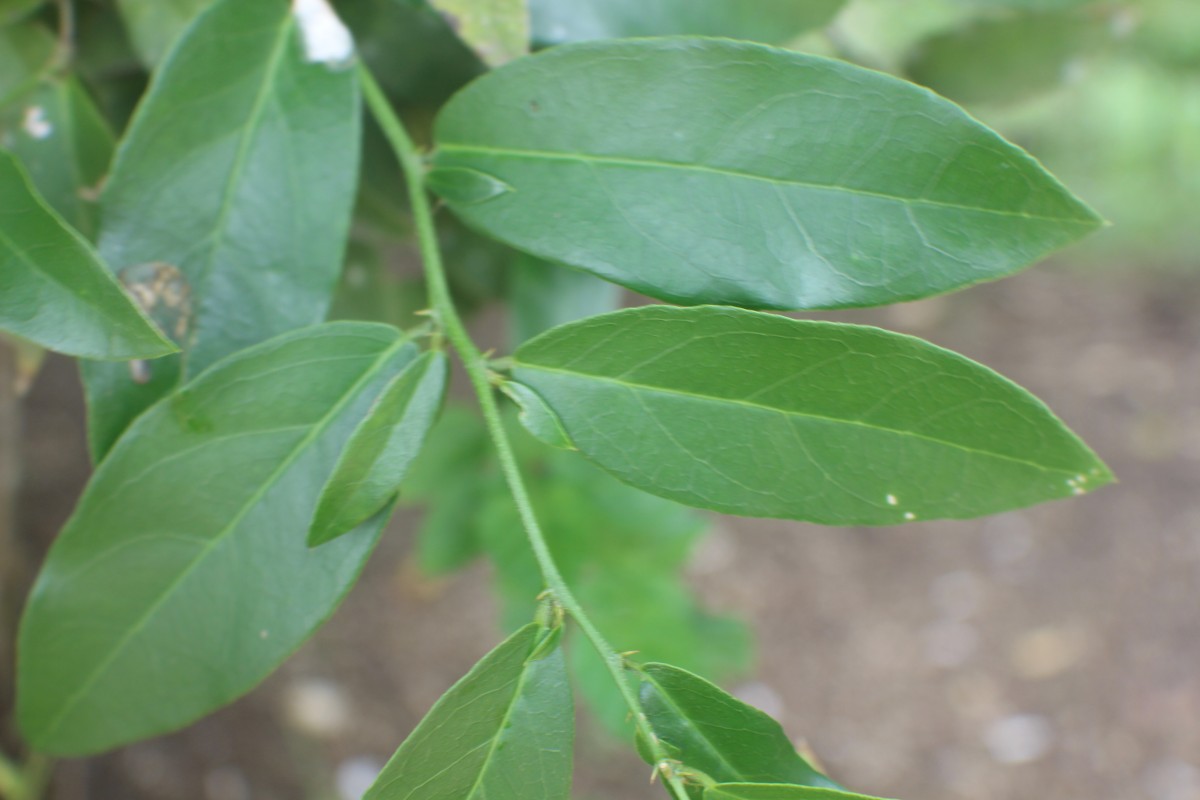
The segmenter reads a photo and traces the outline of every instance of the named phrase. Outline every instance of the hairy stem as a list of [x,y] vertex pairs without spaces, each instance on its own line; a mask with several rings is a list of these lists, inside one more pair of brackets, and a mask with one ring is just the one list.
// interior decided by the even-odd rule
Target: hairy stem
[[424,168],[420,154],[374,78],[363,66],[360,72],[366,102],[400,162],[405,174],[433,312],[448,340],[460,356],[478,400],[486,426],[497,452],[498,459],[547,589],[572,618],[603,659],[656,763],[673,794],[681,800],[687,797],[682,781],[668,768],[670,758],[653,732],[627,679],[624,657],[615,651],[592,622],[564,580],[554,560],[535,514],[497,405],[485,357],[470,337],[453,303],[449,290],[438,244],[431,206],[423,184]]

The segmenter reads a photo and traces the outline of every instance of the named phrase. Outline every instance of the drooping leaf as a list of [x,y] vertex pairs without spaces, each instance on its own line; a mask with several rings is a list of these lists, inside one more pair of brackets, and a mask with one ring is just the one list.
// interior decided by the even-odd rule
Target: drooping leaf
[[916,81],[960,102],[986,102],[1007,103],[1026,99],[1038,92],[1050,90],[1066,81],[1071,63],[1105,40],[1106,20],[1099,16],[1064,12],[1052,13],[1030,12],[993,19],[977,20],[960,29],[936,36],[924,42],[906,65],[906,72]]
[[551,446],[569,450],[575,449],[557,417],[546,405],[544,401],[530,388],[514,381],[504,381],[499,388],[520,408],[518,419],[528,432],[541,441]]
[[153,358],[175,352],[176,348],[149,323],[107,270],[87,241],[62,220],[37,193],[20,165],[10,154],[0,150],[0,328],[57,351],[86,358],[105,359]]
[[534,652],[544,629],[533,623],[519,630],[480,661],[440,699],[386,765],[376,782],[363,797],[369,800],[567,800],[570,789],[574,727],[572,700],[561,647],[534,661]]
[[95,231],[95,195],[111,161],[114,147],[113,134],[81,83],[73,78],[46,80],[24,98],[24,102],[5,113],[0,124],[6,146],[24,165],[34,185],[49,205],[85,236],[91,237]]
[[658,0],[648,3],[637,0],[530,0],[535,42],[553,44],[598,39],[689,34],[723,37],[771,43],[782,43],[809,29],[829,24],[845,0],[701,0]]
[[639,700],[655,735],[685,767],[695,769],[720,782],[784,783],[837,789],[841,788],[816,770],[799,754],[780,725],[765,713],[742,702],[705,680],[684,670],[666,664],[652,663],[640,668]]
[[287,334],[224,360],[140,417],[101,462],[76,510],[53,547],[31,595],[20,633],[17,716],[26,739],[40,751],[68,755],[92,753],[182,726],[246,692],[268,674],[325,620],[354,582],[387,516],[386,512],[335,542],[313,551],[304,544],[319,493],[351,433],[388,382],[418,355],[415,346],[395,328],[367,323],[332,323]]
[[473,49],[484,63],[490,66],[498,66],[526,54],[529,48],[530,32],[529,10],[525,0],[429,0],[430,5],[439,11],[459,37]]
[[288,3],[218,0],[191,25],[161,66],[124,139],[103,194],[99,249],[116,272],[158,262],[178,270],[189,284],[194,315],[183,344],[183,361],[155,364],[146,382],[134,382],[126,368],[85,369],[89,409],[89,439],[98,460],[132,418],[184,379],[225,356],[284,331],[321,321],[326,313],[341,264],[355,191],[359,136],[359,100],[355,72],[310,39],[314,23],[290,11]]
[[144,64],[153,67],[161,61],[175,41],[206,6],[211,5],[214,0],[117,0],[119,10],[131,40]]
[[659,39],[567,45],[515,62],[480,78],[453,98],[437,120],[435,168],[474,170],[513,188],[484,202],[447,204],[468,224],[526,252],[577,267],[652,296],[683,303],[723,303],[761,308],[825,308],[881,304],[927,296],[1009,274],[1098,227],[1100,220],[1028,156],[952,104],[909,83],[848,64],[745,43],[700,39]]
[[703,800],[879,800],[878,798],[827,788],[779,784],[733,783],[724,783],[707,788],[703,794]]
[[448,361],[442,352],[429,352],[417,359],[392,381],[351,437],[322,493],[308,537],[309,546],[326,543],[346,533],[374,514],[394,497],[404,476],[420,449],[442,403],[447,379]]
[[1109,470],[1039,400],[982,365],[918,339],[864,326],[798,320],[735,308],[650,306],[611,313],[554,329],[518,349],[512,377],[534,389],[559,418],[579,451],[628,483],[679,502],[733,514],[789,518],[835,525],[884,525],[929,518],[969,518],[1085,492],[1111,481]]
[[614,310],[620,306],[620,288],[586,273],[568,269],[562,269],[538,259],[522,255],[511,266],[507,295],[509,303],[509,337],[514,347],[551,328],[586,317]]

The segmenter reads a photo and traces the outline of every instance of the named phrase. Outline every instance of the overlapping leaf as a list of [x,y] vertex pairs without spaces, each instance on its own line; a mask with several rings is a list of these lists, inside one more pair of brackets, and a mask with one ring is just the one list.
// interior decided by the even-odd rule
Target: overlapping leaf
[[480,661],[438,701],[388,763],[375,783],[363,797],[369,800],[567,800],[570,790],[574,729],[573,706],[561,648],[554,647],[547,655],[536,650],[546,630],[532,623],[519,630]]
[[[456,95],[438,116],[432,185],[467,223],[526,252],[577,267],[650,295],[684,303],[723,303],[760,308],[821,308],[883,304],[935,294],[1009,274],[1098,227],[1099,219],[1026,154],[939,97],[899,80],[839,62],[744,43],[687,38],[591,43],[558,47],[491,72]],[[506,189],[481,193],[484,184]]]
[[846,0],[753,0],[658,0],[648,3],[637,0],[529,0],[535,40],[546,45],[595,39],[688,34],[715,36],[773,43],[782,43],[806,30],[828,24]]
[[765,713],[746,704],[699,677],[679,668],[664,664],[647,664],[639,670],[641,678],[639,700],[654,732],[670,754],[687,768],[698,770],[715,781],[796,784],[813,787],[840,788],[801,757],[779,724]]
[[777,784],[733,783],[724,783],[707,788],[703,794],[704,800],[878,800],[878,798],[826,788]]
[[284,335],[223,361],[141,416],[98,468],[76,510],[53,547],[31,595],[20,632],[17,717],[26,739],[40,751],[70,755],[96,752],[184,725],[251,689],[297,647],[331,613],[355,579],[382,528],[386,512],[331,544],[312,551],[304,544],[318,496],[349,436],[388,382],[417,356],[416,348],[394,328],[369,323],[333,323]]
[[407,367],[385,390],[351,437],[322,493],[308,538],[310,545],[323,544],[346,533],[380,510],[394,497],[405,474],[418,453],[442,403],[447,378],[448,362],[443,352],[431,352],[423,355]]
[[193,317],[181,342],[185,351],[182,363],[155,364],[147,382],[135,382],[124,368],[88,368],[85,373],[89,401],[90,441],[98,459],[132,418],[175,385],[180,375],[191,376],[220,358],[278,333],[322,320],[326,312],[342,260],[356,184],[359,138],[358,94],[355,73],[343,63],[346,56],[315,48],[288,3],[219,0],[198,18],[164,61],[126,134],[102,198],[100,253],[117,273],[159,263],[177,270],[189,285]]
[[463,41],[473,49],[484,63],[490,66],[498,66],[526,54],[529,48],[530,32],[529,11],[525,0],[428,0],[431,6],[438,10]]
[[152,326],[101,263],[91,246],[44,203],[14,157],[0,150],[0,329],[16,334],[50,349],[84,358],[107,359],[153,358],[173,352],[177,349]]
[[180,36],[205,7],[212,4],[212,0],[118,0],[118,6],[129,36],[144,64],[152,67],[158,64],[166,54],[175,40]]
[[687,504],[740,515],[782,517],[837,525],[902,523],[916,519],[973,517],[1081,493],[1112,480],[1105,466],[1039,400],[985,367],[923,341],[869,327],[799,320],[727,307],[684,308],[649,306],[595,317],[552,330],[521,347],[514,356],[514,377],[541,395],[579,451],[631,485]]

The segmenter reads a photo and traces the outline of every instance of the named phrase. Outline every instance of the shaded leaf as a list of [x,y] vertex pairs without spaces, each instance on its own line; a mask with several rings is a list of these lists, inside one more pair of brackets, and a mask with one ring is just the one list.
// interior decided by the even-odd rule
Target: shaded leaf
[[309,546],[326,543],[349,531],[383,507],[394,497],[407,470],[419,451],[443,401],[449,365],[443,352],[429,352],[417,359],[392,381],[351,437],[322,493],[308,537]]
[[0,150],[0,328],[57,351],[86,358],[105,359],[152,358],[173,352],[177,349],[150,324],[106,269],[88,242],[61,219],[37,194],[24,171],[12,156]]
[[864,326],[808,321],[725,307],[684,308],[649,306],[603,315],[555,329],[522,346],[515,355],[513,378],[533,388],[557,415],[578,450],[627,483],[680,502],[733,514],[790,518],[835,525],[882,525],[929,518],[969,518],[1081,493],[1109,482],[1112,476],[1096,456],[1035,397],[983,366],[918,339]]
[[138,418],[96,470],[79,505],[52,548],[26,608],[20,635],[17,716],[26,739],[40,751],[68,755],[92,753],[183,726],[246,692],[266,676],[322,623],[354,582],[385,521],[386,511],[336,542],[312,551],[304,544],[319,493],[351,433],[388,382],[417,356],[416,348],[394,328],[369,323],[333,323],[283,335],[219,363]]
[[10,24],[30,14],[41,6],[44,0],[0,0],[0,26]]
[[460,38],[473,49],[484,63],[490,66],[498,66],[526,54],[529,48],[530,32],[529,11],[524,0],[429,0],[430,5],[440,12]]
[[101,457],[129,421],[179,382],[227,355],[282,332],[322,320],[327,310],[341,264],[355,191],[359,136],[359,100],[355,72],[313,60],[288,3],[219,0],[196,20],[159,69],[124,138],[102,197],[101,254],[114,270],[161,262],[178,269],[190,284],[194,314],[181,360],[155,364],[147,383],[135,383],[123,367],[85,369],[89,409],[89,437],[95,458]]
[[927,39],[907,63],[905,72],[916,81],[960,102],[1013,102],[1025,99],[1038,92],[1053,89],[1067,80],[1070,66],[1078,57],[1105,41],[1106,20],[1096,15],[1030,12],[996,19],[977,20],[962,28]]
[[55,55],[55,41],[53,35],[43,26],[30,21],[0,28],[0,110],[20,99],[37,85],[43,74],[49,67]]
[[443,109],[435,127],[435,167],[475,170],[513,187],[513,191],[476,204],[447,203],[467,224],[531,254],[580,268],[652,296],[683,303],[716,302],[762,308],[825,308],[882,304],[932,295],[1009,274],[1098,227],[1100,220],[1029,157],[950,103],[911,84],[844,63],[738,42],[697,39],[660,39],[561,46],[513,63],[474,81]]
[[791,783],[836,789],[840,787],[816,770],[799,755],[781,726],[767,714],[742,702],[705,680],[684,670],[665,664],[652,663],[640,668],[639,700],[655,734],[686,768],[696,769],[719,782]]
[[543,628],[532,623],[519,630],[480,661],[440,699],[386,765],[376,782],[364,796],[364,800],[463,800],[486,797],[490,800],[567,800],[570,789],[574,727],[572,699],[561,648],[532,659]]
[[153,67],[161,61],[175,41],[204,8],[212,4],[213,0],[117,0],[118,7],[132,43],[144,64]]
[[4,129],[4,140],[7,147],[24,165],[33,183],[49,205],[78,230],[89,238],[94,235],[96,213],[95,196],[111,162],[114,146],[113,134],[81,83],[74,77],[43,82],[26,96],[21,105],[9,111],[0,127]]
[[551,328],[586,317],[614,310],[620,306],[620,288],[587,273],[569,269],[564,269],[532,257],[523,255],[517,258],[511,266],[507,292],[510,330],[509,338],[514,347]]
[[529,0],[535,40],[546,45],[595,39],[691,34],[776,43],[782,43],[809,29],[828,24],[843,4],[844,0],[757,0],[658,0],[648,3],[637,0]]

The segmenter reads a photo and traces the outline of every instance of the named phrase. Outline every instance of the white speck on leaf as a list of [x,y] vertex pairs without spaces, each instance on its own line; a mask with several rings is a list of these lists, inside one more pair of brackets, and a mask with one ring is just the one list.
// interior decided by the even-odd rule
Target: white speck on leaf
[[911,512],[904,512],[904,519],[907,521],[912,521],[916,519],[915,513]]
[[896,506],[898,504],[898,500],[896,496],[892,494],[887,494],[886,499],[887,503],[892,506]]
[[26,108],[22,118],[21,126],[25,133],[36,140],[43,140],[51,136],[54,131],[53,125],[46,119],[45,110],[42,106],[37,105]]
[[333,66],[346,65],[354,56],[354,41],[349,31],[326,0],[293,0],[293,12],[303,40],[307,62],[322,63]]

